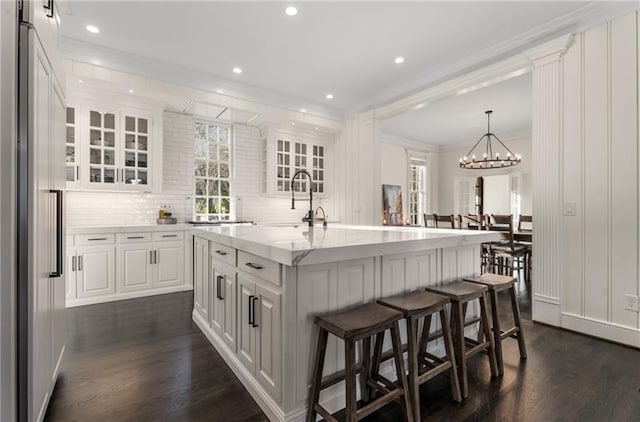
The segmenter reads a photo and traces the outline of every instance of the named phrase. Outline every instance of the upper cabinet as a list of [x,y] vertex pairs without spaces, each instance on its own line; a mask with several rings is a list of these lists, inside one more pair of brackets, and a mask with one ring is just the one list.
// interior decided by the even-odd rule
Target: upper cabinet
[[160,114],[143,110],[131,109],[122,107],[69,103],[67,110],[66,137],[67,189],[159,192],[161,185],[161,154],[162,148]]
[[329,180],[331,176],[331,157],[333,144],[331,139],[307,134],[277,130],[275,131],[266,131],[266,135],[263,139],[263,155],[262,159],[263,167],[263,193],[276,196],[291,196],[291,179],[298,170],[307,170],[313,177],[312,185],[306,175],[299,175],[294,182],[293,187],[294,192],[308,193],[311,186],[315,195],[321,197],[328,195]]

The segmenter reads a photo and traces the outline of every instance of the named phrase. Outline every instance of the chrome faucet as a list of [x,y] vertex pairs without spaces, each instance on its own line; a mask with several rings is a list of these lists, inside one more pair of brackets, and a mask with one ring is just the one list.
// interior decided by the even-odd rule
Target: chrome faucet
[[327,220],[327,216],[322,206],[318,206],[315,211],[315,215],[317,216],[318,215],[318,211],[321,210],[323,215],[323,227],[326,228],[328,224]]
[[306,216],[301,220],[304,222],[308,222],[309,227],[313,227],[314,223],[314,214],[312,202],[313,200],[313,182],[311,174],[306,170],[301,169],[295,172],[291,180],[292,204],[291,209],[295,211],[294,184],[295,178],[300,174],[304,174],[308,177],[309,181],[309,210]]

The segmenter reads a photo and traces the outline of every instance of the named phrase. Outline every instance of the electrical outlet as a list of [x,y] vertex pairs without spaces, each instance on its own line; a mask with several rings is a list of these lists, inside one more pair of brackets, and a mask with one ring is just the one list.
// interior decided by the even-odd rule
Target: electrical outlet
[[628,310],[636,312],[640,312],[640,300],[639,296],[627,294],[625,294],[625,309]]

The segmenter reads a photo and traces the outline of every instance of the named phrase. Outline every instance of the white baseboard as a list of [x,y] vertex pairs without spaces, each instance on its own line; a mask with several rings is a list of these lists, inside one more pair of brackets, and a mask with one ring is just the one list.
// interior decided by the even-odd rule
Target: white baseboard
[[164,294],[193,290],[193,286],[190,284],[184,284],[182,285],[155,289],[143,290],[132,292],[120,293],[109,295],[69,300],[66,301],[66,308],[70,308],[74,307],[115,301],[129,299],[145,297]]
[[532,303],[532,318],[534,321],[543,323],[554,326],[561,326],[561,311],[559,299],[537,294],[533,294]]
[[566,313],[562,313],[562,328],[573,331],[590,335],[637,348],[640,348],[640,330],[628,327],[618,325],[603,321],[588,318],[577,315]]

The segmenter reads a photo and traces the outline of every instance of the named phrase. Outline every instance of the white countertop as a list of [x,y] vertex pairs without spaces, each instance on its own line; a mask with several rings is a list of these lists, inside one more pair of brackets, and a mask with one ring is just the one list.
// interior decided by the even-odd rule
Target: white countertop
[[383,255],[396,254],[429,249],[469,245],[500,240],[500,234],[496,232],[464,230],[379,226],[358,226],[331,224],[325,229],[319,224],[311,230],[305,223],[297,226],[272,226],[266,225],[248,226],[192,227],[193,234],[290,266],[316,264]]
[[154,231],[182,231],[189,230],[193,227],[189,224],[151,224],[149,225],[113,225],[91,226],[75,226],[66,228],[66,234],[70,235],[81,234],[111,233],[115,233],[119,232],[124,233]]

